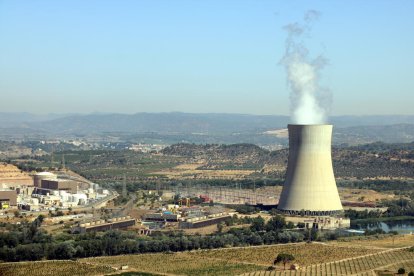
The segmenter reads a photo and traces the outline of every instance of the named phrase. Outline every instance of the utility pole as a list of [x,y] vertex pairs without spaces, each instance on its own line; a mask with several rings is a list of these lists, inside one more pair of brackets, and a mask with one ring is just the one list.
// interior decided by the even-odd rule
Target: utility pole
[[51,162],[50,167],[53,168],[54,160],[54,154],[55,148],[54,144],[52,144],[51,157]]
[[126,198],[127,197],[126,182],[126,176],[124,173],[123,177],[123,181],[122,194],[123,198]]
[[65,170],[65,158],[63,152],[62,155],[62,169]]
[[257,205],[257,196],[255,184],[255,178],[253,181],[253,186],[254,200],[254,204]]

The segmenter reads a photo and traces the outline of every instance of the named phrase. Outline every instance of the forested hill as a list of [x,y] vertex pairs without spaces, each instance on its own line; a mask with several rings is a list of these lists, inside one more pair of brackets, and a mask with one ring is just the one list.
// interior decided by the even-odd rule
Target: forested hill
[[[414,143],[402,144],[373,143],[356,147],[349,147],[333,148],[332,152],[333,164],[336,177],[379,178],[414,178]],[[175,144],[164,149],[161,153],[165,155],[171,155],[197,159],[203,159],[207,164],[199,168],[209,168],[222,169],[226,168],[249,169],[254,169],[277,176],[283,177],[286,169],[288,154],[288,149],[273,151],[268,151],[255,145],[249,144],[218,145],[216,144],[198,145],[192,144]]]

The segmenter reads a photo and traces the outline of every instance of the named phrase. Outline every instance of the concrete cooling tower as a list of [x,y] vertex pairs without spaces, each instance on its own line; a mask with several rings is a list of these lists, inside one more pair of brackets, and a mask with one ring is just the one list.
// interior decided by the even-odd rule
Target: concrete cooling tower
[[287,172],[285,181],[279,202],[278,209],[289,214],[300,214],[321,216],[326,215],[332,215],[340,212],[343,208],[339,196],[334,176],[331,155],[331,149],[332,125],[288,125],[289,137],[289,152]]

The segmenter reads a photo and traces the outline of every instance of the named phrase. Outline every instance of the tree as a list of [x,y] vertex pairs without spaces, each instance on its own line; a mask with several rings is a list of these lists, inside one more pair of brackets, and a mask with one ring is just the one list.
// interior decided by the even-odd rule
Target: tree
[[408,276],[414,276],[414,272],[412,271],[408,273]]
[[279,215],[276,215],[270,219],[266,225],[266,230],[269,231],[273,231],[282,230],[284,227],[285,229],[286,223],[285,218]]
[[218,233],[222,233],[224,226],[225,225],[221,222],[217,224],[217,231]]
[[49,255],[49,258],[58,259],[71,259],[74,255],[76,252],[72,242],[70,241],[64,241],[66,242],[62,242],[57,245],[55,245],[54,250],[50,253],[52,253],[50,257]]
[[286,253],[279,253],[273,263],[273,265],[276,265],[278,263],[283,263],[285,270],[286,263],[290,262],[294,260],[295,260],[294,256],[290,254]]
[[254,218],[250,227],[250,228],[253,232],[262,231],[265,229],[265,220],[260,216],[256,217],[258,218]]
[[403,268],[399,268],[398,270],[398,274],[405,274],[405,269]]
[[306,225],[304,224],[306,223],[300,222],[298,224],[297,222],[297,227],[300,228],[305,228]]

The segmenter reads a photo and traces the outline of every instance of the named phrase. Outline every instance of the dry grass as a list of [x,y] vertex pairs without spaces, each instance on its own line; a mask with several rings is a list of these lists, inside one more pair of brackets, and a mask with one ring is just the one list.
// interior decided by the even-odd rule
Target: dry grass
[[255,172],[254,170],[203,170],[198,168],[206,164],[206,162],[199,162],[195,163],[190,163],[178,165],[172,168],[164,169],[160,171],[154,172],[151,174],[158,175],[163,175],[171,179],[192,179],[196,178],[201,179],[240,179],[251,174]]
[[395,198],[395,195],[390,193],[381,193],[373,190],[363,189],[340,188],[339,188],[339,192],[341,199],[342,200],[354,202],[375,202],[383,200],[390,200]]
[[183,229],[184,233],[192,235],[195,234],[199,234],[204,235],[211,234],[217,232],[217,225],[213,224],[215,225],[206,226],[206,227],[195,228],[187,229]]

